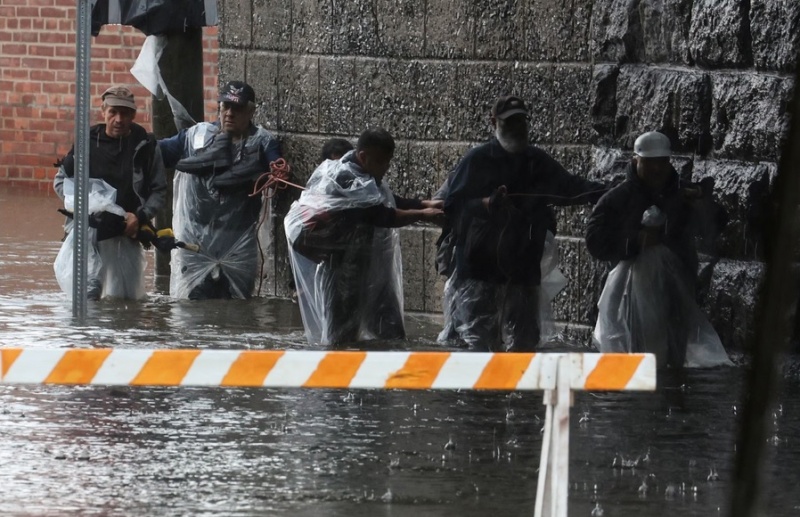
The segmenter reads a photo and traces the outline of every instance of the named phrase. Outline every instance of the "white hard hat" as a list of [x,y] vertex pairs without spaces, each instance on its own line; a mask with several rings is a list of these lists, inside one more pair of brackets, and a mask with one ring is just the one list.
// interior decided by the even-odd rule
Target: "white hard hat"
[[639,136],[634,143],[634,153],[638,156],[646,158],[665,157],[671,156],[671,144],[669,138],[665,135],[659,132],[646,132]]

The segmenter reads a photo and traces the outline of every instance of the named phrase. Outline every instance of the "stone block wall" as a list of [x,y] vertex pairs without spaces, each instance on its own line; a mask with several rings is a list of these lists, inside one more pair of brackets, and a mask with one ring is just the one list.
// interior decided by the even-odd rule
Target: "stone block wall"
[[[800,42],[800,3],[795,0],[503,0],[220,0],[220,81],[242,77],[254,86],[259,98],[258,121],[282,136],[286,156],[301,179],[313,172],[323,140],[335,135],[354,139],[367,126],[384,126],[399,142],[389,181],[400,195],[429,197],[468,147],[489,137],[488,111],[495,96],[515,92],[532,105],[532,139],[562,162],[572,172],[592,178],[618,173],[630,155],[634,138],[643,131],[660,130],[669,135],[677,152],[674,163],[683,175],[697,180],[707,176],[715,178],[717,193],[732,219],[719,240],[705,245],[703,303],[728,347],[742,348],[750,337],[762,266],[761,224],[765,199],[774,176],[788,127],[787,105],[794,90],[794,73]],[[590,208],[558,209],[562,265],[570,284],[555,302],[557,318],[586,338],[596,316],[595,304],[609,267],[590,258],[581,239]],[[439,311],[442,282],[432,269],[437,229],[420,226],[403,230],[406,308],[421,311]],[[277,249],[272,294],[286,294],[285,250]]]

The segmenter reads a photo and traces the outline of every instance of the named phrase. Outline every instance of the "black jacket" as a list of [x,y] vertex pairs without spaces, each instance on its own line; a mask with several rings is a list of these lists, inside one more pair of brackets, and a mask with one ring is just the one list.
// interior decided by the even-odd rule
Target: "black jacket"
[[[167,190],[165,173],[160,151],[153,135],[137,124],[133,124],[129,135],[121,139],[113,139],[119,148],[120,158],[124,156],[124,160],[117,164],[119,169],[109,184],[118,190],[118,202],[125,210],[136,214],[142,223],[151,220],[165,204]],[[105,135],[105,124],[99,124],[90,128],[90,151],[89,159],[90,177],[108,179],[104,167],[108,167],[101,152],[101,142],[111,139]],[[74,176],[74,147],[59,163],[59,169],[54,179],[54,188],[59,197],[63,199],[63,181]],[[129,196],[120,196],[119,192],[131,191]],[[122,201],[122,197],[130,197],[129,202]]]
[[[504,149],[495,138],[487,143],[471,149],[462,159],[452,174],[449,190],[445,199],[445,211],[454,232],[456,241],[456,269],[460,277],[499,283],[511,282],[538,285],[541,277],[540,266],[546,232],[555,233],[555,216],[550,205],[574,205],[596,202],[605,191],[602,183],[589,181],[569,173],[545,151],[530,145],[524,153],[511,154]],[[487,210],[481,199],[491,196],[502,184],[506,186],[509,194],[508,203],[496,209]]]
[[685,199],[681,192],[682,183],[674,168],[671,177],[664,189],[659,192],[652,191],[640,180],[632,164],[628,168],[626,180],[603,196],[594,208],[587,225],[586,242],[589,253],[597,259],[614,263],[634,258],[640,253],[639,232],[642,228],[641,220],[644,212],[651,206],[656,205],[666,216],[666,222],[661,235],[661,241],[680,258],[691,278],[695,278],[698,262],[691,220],[693,209],[691,202]]

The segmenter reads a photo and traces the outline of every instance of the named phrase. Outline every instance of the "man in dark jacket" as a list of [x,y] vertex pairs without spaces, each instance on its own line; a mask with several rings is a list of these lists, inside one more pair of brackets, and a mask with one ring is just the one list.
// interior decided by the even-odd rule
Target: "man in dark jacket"
[[[96,220],[118,223],[118,230],[112,231],[110,224],[93,232],[93,250],[99,258],[100,268],[90,271],[88,296],[93,300],[103,296],[129,298],[141,298],[144,294],[144,258],[141,246],[136,239],[140,225],[148,224],[165,202],[166,188],[164,168],[155,137],[135,122],[136,106],[132,92],[125,86],[113,86],[102,93],[102,112],[105,123],[90,127],[89,166],[89,178],[103,180],[116,190],[116,205],[121,208],[119,215],[109,213],[110,218]],[[74,148],[62,159],[54,181],[54,189],[61,199],[65,199],[64,182],[74,176]],[[111,238],[97,239],[102,232]],[[72,230],[70,222],[66,230]]]
[[698,260],[692,223],[695,202],[704,195],[700,188],[682,181],[670,163],[671,147],[668,137],[660,132],[648,132],[638,137],[634,145],[634,156],[628,168],[626,180],[603,196],[595,207],[587,225],[586,242],[589,252],[598,260],[608,261],[617,266],[608,277],[599,305],[600,312],[594,334],[595,345],[603,352],[650,352],[656,354],[659,366],[683,367],[687,357],[687,346],[691,343],[694,348],[689,364],[707,366],[727,363],[727,358],[715,332],[696,306],[695,299]]
[[467,152],[453,173],[445,203],[445,211],[455,234],[455,271],[458,287],[452,296],[454,327],[461,340],[471,347],[479,349],[521,351],[533,350],[540,340],[539,307],[540,266],[547,232],[555,233],[555,217],[550,205],[575,205],[595,202],[604,191],[604,184],[585,180],[569,173],[548,154],[528,142],[529,115],[523,99],[513,96],[498,98],[491,112],[491,122],[496,131],[494,139]]
[[[700,196],[701,192],[688,183],[682,184],[680,177],[670,163],[671,150],[669,139],[661,133],[651,132],[639,136],[634,151],[635,155],[628,168],[625,181],[608,192],[596,205],[587,224],[586,240],[587,248],[594,258],[615,264],[620,261],[635,258],[642,250],[657,244],[665,244],[681,261],[688,281],[695,282],[698,260],[690,223],[690,219],[693,212],[692,201]],[[664,218],[663,224],[648,226],[641,223],[646,209],[656,206]]]

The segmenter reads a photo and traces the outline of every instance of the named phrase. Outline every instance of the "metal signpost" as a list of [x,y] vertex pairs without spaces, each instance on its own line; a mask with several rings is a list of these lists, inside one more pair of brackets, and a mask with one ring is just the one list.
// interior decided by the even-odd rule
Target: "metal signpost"
[[78,25],[76,43],[76,107],[75,130],[75,172],[74,176],[75,192],[73,227],[74,236],[73,289],[72,297],[73,305],[73,316],[81,324],[87,316],[88,258],[88,194],[89,172],[88,160],[89,156],[90,53],[91,41],[91,15],[93,0],[77,0]]

